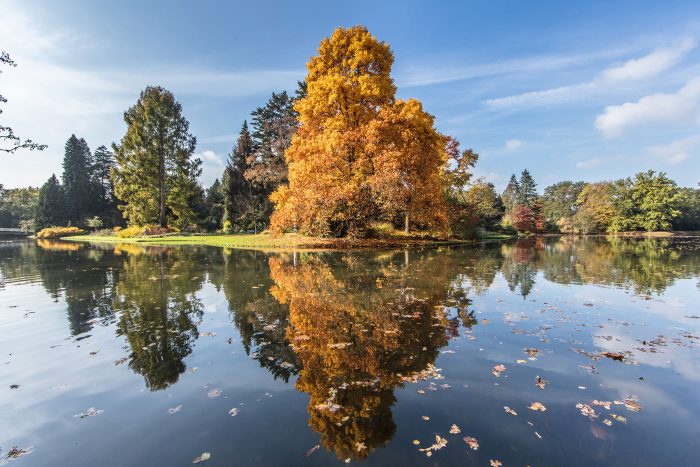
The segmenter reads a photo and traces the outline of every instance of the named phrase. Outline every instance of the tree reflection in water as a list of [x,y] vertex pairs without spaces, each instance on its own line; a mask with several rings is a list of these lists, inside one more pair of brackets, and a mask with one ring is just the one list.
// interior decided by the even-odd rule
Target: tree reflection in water
[[193,343],[198,337],[197,323],[203,314],[203,305],[197,294],[203,283],[203,277],[195,268],[201,258],[194,249],[162,249],[154,248],[143,254],[133,250],[126,257],[115,291],[114,310],[120,314],[117,324],[117,334],[125,336],[131,348],[128,367],[144,376],[147,387],[153,391],[163,389],[176,382],[185,369],[183,359],[191,353]]
[[[289,305],[289,326],[287,334],[303,367],[296,384],[298,389],[311,395],[308,407],[310,427],[320,433],[323,446],[335,452],[340,459],[366,457],[375,448],[385,445],[392,437],[396,429],[390,408],[395,401],[394,389],[413,376],[430,368],[439,351],[456,332],[459,318],[443,305],[451,298],[457,309],[467,316],[466,303],[457,303],[463,295],[455,294],[450,298],[451,273],[445,262],[451,255],[420,254],[410,260],[408,253],[382,255],[333,255],[315,254],[274,256],[269,259],[271,277],[275,283],[271,293],[281,302]],[[473,316],[465,321],[474,325]]]

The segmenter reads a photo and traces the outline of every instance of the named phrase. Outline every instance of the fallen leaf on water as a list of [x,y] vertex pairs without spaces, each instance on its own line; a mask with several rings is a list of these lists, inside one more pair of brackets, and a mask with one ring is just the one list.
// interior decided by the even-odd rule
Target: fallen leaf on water
[[128,359],[127,357],[123,357],[114,361],[114,365],[119,365],[125,363]]
[[418,440],[414,440],[411,442],[415,445],[420,445],[420,441]]
[[601,422],[607,426],[611,426],[612,425],[612,421],[608,419],[606,419]]
[[630,397],[624,399],[624,404],[627,409],[634,412],[639,412],[642,408],[636,400]]
[[539,376],[536,376],[535,383],[536,386],[540,389],[544,389],[545,387],[549,382],[549,381],[543,379]]
[[622,423],[626,423],[626,418],[624,417],[613,413],[612,415],[611,413],[611,417],[615,420]]
[[222,391],[220,389],[216,388],[209,391],[208,390],[207,397],[210,398],[214,398],[219,397],[222,393]]
[[19,389],[20,385],[16,384],[12,384],[11,386],[10,384],[10,389]]
[[490,459],[490,467],[501,467],[503,464],[498,460],[496,460]]
[[580,409],[581,414],[588,417],[592,419],[597,417],[597,415],[594,409],[587,404],[580,403],[576,403],[576,408]]
[[178,412],[182,409],[182,405],[179,405],[173,408],[170,408],[166,411],[170,414],[174,414]]
[[475,438],[466,436],[463,439],[464,441],[468,446],[470,448],[473,450],[478,450],[479,446],[478,442]]
[[611,406],[611,402],[609,401],[605,401],[593,400],[592,403],[593,405],[600,406],[604,407],[606,410],[610,410]]
[[500,364],[493,367],[492,374],[497,377],[500,377],[500,374],[507,369],[506,368],[504,365]]
[[517,416],[517,412],[514,411],[514,410],[507,406],[504,406],[504,408],[505,412],[515,416]]
[[533,402],[528,408],[534,411],[546,411],[546,407],[542,404],[539,402]]
[[527,361],[522,359],[518,359],[516,362],[516,363],[521,364],[526,364],[527,362]]
[[625,356],[621,353],[604,351],[600,353],[600,355],[617,361],[623,361]]
[[216,333],[212,332],[202,332],[204,333],[200,333],[199,336],[203,336],[214,337],[216,336]]
[[436,451],[445,447],[448,443],[446,439],[441,437],[440,435],[435,435],[436,442],[429,447],[425,448],[420,448],[419,451],[427,453],[426,454],[429,458],[432,454],[432,451]]
[[237,408],[232,408],[229,412],[228,411],[229,415],[233,417],[234,416],[238,415],[239,411],[239,409]]
[[428,421],[429,419],[429,417],[427,416],[423,416],[421,417],[424,421]]
[[308,450],[303,454],[303,457],[308,457],[318,450],[319,448],[320,450],[320,445],[317,444]]
[[19,448],[15,446],[10,449],[6,455],[7,460],[8,459],[16,459],[28,454],[29,454],[33,451],[33,447],[24,448],[24,449]]
[[96,407],[90,407],[86,412],[82,412],[79,414],[72,416],[75,418],[83,418],[96,416],[104,412],[104,410],[98,410],[94,408]]
[[461,431],[459,427],[455,424],[452,424],[452,425],[449,432],[452,434],[457,434],[461,433]]
[[192,462],[193,464],[197,464],[202,463],[210,459],[211,455],[209,452],[204,452],[199,456],[195,458]]
[[536,431],[534,432],[536,436],[540,439],[542,439],[542,436]]

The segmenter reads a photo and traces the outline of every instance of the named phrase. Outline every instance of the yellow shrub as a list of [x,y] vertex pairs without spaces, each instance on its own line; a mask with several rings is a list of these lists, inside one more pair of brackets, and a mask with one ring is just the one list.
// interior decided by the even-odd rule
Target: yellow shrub
[[130,226],[115,232],[118,237],[123,238],[131,238],[143,235],[143,227],[135,226]]
[[77,235],[81,235],[85,233],[85,231],[79,228],[72,226],[68,227],[50,227],[43,229],[36,234],[37,238],[57,238],[70,236]]

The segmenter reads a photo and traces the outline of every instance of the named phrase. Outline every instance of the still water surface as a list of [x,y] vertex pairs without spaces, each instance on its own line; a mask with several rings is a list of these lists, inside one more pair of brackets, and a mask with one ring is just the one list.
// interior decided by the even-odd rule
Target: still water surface
[[396,251],[273,253],[201,247],[92,246],[56,241],[0,242],[0,462],[20,466],[186,466],[205,452],[205,466],[258,465],[415,465],[534,466],[589,465],[698,466],[700,450],[700,239],[546,238],[461,248]]

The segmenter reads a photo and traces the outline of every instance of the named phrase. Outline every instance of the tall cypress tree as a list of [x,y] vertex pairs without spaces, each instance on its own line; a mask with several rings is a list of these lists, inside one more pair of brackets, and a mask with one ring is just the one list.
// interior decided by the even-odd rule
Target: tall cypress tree
[[68,220],[74,222],[79,222],[85,217],[89,215],[93,204],[93,193],[91,181],[92,169],[92,158],[89,147],[84,139],[78,139],[75,135],[71,135],[65,145],[65,153],[63,163],[63,174],[62,178],[66,204],[66,213]]
[[63,225],[66,221],[66,205],[63,188],[61,186],[58,179],[54,173],[40,189],[35,216],[36,227],[38,230],[47,227]]
[[119,145],[114,145],[116,166],[111,171],[116,197],[125,204],[118,206],[131,224],[157,223],[163,227],[167,226],[168,218],[180,228],[186,227],[195,217],[188,200],[196,193],[197,187],[196,179],[201,172],[201,159],[190,159],[196,146],[196,138],[189,133],[189,123],[182,114],[182,106],[175,99],[172,93],[162,88],[149,86],[141,93],[137,103],[124,113],[127,130]]

